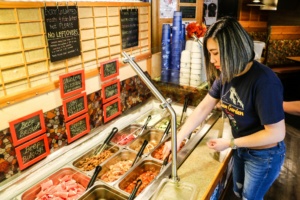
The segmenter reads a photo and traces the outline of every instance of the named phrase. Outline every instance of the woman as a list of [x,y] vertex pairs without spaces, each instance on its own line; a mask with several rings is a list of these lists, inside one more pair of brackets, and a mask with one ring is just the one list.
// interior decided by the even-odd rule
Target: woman
[[[232,129],[233,139],[229,140],[223,138],[211,139],[207,144],[208,147],[217,151],[221,151],[229,147],[233,148],[233,156],[234,160],[233,171],[234,191],[237,196],[249,200],[261,200],[279,174],[285,155],[285,145],[283,141],[285,134],[285,129],[284,114],[282,105],[283,99],[283,89],[280,81],[272,71],[272,70],[254,60],[254,45],[252,40],[236,19],[225,17],[210,26],[204,38],[203,44],[206,67],[207,77],[213,83],[208,93],[185,122],[178,134],[177,147],[189,133],[193,131],[207,116],[219,101],[223,111],[229,119]],[[165,146],[164,151],[164,156],[167,156],[170,151],[171,145],[169,141]]]

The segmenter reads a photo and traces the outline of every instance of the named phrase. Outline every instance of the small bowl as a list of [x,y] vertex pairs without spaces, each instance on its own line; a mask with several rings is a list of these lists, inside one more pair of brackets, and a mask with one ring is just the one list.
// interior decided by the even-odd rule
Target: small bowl
[[201,69],[191,69],[190,74],[199,75],[201,74]]
[[181,62],[180,64],[180,68],[185,68],[190,69],[191,63],[189,62]]
[[191,74],[190,76],[190,80],[200,81],[201,79],[200,74]]
[[202,67],[201,63],[192,63],[191,65],[191,69],[201,69]]
[[197,59],[201,59],[202,57],[200,51],[199,53],[195,52],[192,52],[191,55],[191,59],[196,58]]
[[183,73],[190,73],[190,68],[180,68],[180,72]]
[[190,79],[188,78],[190,78],[190,73],[184,73],[180,72],[180,78]]

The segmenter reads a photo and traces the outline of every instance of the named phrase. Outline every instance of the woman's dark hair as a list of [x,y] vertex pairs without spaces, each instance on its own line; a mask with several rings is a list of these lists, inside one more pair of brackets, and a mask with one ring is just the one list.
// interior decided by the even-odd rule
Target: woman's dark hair
[[[223,83],[231,81],[234,77],[242,72],[245,68],[248,63],[253,60],[255,56],[253,40],[237,20],[231,17],[225,17],[221,18],[208,28],[203,40],[203,46],[206,68],[206,72],[208,81],[211,82],[215,79],[220,77],[220,73],[222,74],[221,78]],[[214,39],[218,43],[219,49],[220,59],[220,63],[222,71],[217,70],[210,61],[210,54],[207,49],[207,40],[210,38]]]

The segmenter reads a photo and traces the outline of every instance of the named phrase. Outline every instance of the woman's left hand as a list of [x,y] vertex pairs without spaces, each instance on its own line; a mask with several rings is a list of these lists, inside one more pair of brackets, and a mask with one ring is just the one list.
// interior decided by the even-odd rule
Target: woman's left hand
[[213,149],[217,151],[222,151],[229,147],[230,145],[230,139],[220,138],[216,138],[218,139],[211,139],[207,142],[207,146],[211,149]]

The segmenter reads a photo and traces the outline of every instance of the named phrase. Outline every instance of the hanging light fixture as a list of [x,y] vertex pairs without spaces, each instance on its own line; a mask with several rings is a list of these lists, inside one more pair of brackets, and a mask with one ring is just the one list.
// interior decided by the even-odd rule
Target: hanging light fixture
[[264,6],[264,4],[259,0],[252,0],[252,2],[247,4],[247,6]]

